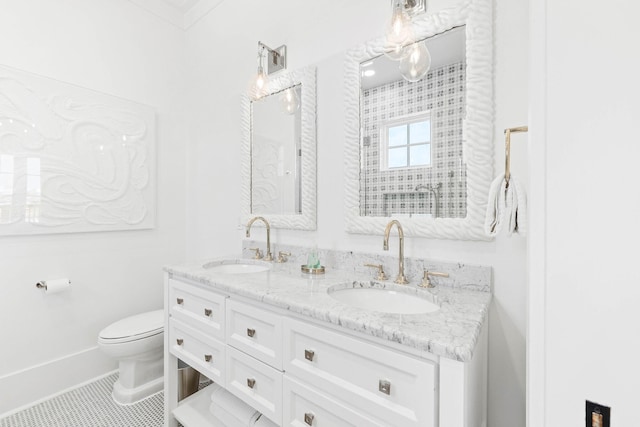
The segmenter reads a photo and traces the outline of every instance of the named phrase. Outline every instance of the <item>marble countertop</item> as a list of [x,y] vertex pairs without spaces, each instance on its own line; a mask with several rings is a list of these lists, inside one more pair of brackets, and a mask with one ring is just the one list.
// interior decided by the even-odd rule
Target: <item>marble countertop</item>
[[177,278],[185,278],[225,293],[238,295],[304,316],[336,325],[340,327],[397,343],[421,351],[464,362],[470,361],[483,324],[487,319],[491,293],[443,286],[430,289],[402,286],[402,292],[419,294],[439,305],[440,309],[435,312],[422,314],[401,314],[376,312],[343,304],[329,295],[328,289],[334,287],[399,287],[391,281],[380,282],[358,273],[329,269],[326,274],[313,276],[301,273],[299,265],[291,263],[272,263],[269,271],[240,274],[219,273],[205,267],[225,263],[261,263],[239,257],[228,257],[208,261],[165,267],[165,271]]

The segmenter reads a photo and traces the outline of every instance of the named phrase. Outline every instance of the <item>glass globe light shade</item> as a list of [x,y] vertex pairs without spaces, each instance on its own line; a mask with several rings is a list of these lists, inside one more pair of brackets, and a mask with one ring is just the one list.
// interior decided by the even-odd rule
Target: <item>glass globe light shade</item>
[[393,11],[385,33],[385,43],[384,50],[386,56],[393,60],[399,60],[405,56],[407,52],[404,49],[404,47],[414,42],[414,35],[411,20],[409,16],[404,10],[404,5],[401,0],[394,3]]
[[296,88],[289,88],[280,95],[280,100],[282,111],[286,114],[293,115],[300,107],[300,101],[297,92]]
[[422,79],[426,75],[430,68],[431,64],[431,56],[424,42],[418,42],[406,47],[407,53],[400,61],[399,68],[400,72],[406,81],[416,82]]
[[252,80],[249,89],[249,95],[251,99],[256,100],[260,99],[268,94],[268,78],[261,64],[258,69],[256,74]]

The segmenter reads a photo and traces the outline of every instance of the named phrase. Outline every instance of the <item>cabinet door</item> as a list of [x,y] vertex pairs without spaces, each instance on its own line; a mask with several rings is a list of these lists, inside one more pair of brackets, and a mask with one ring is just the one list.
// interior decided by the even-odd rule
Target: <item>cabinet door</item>
[[227,344],[236,348],[277,369],[282,371],[282,320],[281,316],[269,311],[258,308],[254,306],[229,299],[227,303]]
[[284,350],[284,370],[304,382],[340,400],[344,401],[375,418],[394,426],[408,426],[431,427],[436,425],[436,398],[437,386],[436,367],[433,362],[412,357],[344,334],[292,319],[286,319],[284,326],[285,341]]
[[282,418],[282,373],[244,353],[231,347],[227,347],[226,380],[227,390],[257,410],[280,426]]
[[383,427],[392,427],[393,426],[372,419],[367,416],[328,396],[309,387],[285,374],[283,382],[283,427]]
[[224,386],[225,382],[225,378],[224,374],[226,361],[225,355],[226,347],[223,343],[183,323],[174,319],[170,319],[169,328],[169,348],[171,353],[184,361],[218,384]]
[[169,281],[169,299],[168,304],[170,315],[174,318],[222,341],[225,339],[225,301],[226,297],[220,294],[200,288],[194,285],[171,279]]

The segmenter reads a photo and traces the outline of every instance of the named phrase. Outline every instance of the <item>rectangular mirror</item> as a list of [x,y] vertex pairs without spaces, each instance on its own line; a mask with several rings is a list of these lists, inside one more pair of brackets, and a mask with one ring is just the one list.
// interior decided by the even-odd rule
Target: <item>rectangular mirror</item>
[[400,219],[406,235],[467,240],[487,240],[483,227],[490,183],[493,178],[493,84],[492,5],[490,0],[468,0],[456,7],[416,17],[413,22],[415,40],[424,42],[431,56],[431,68],[422,78],[412,82],[410,76],[403,77],[398,63],[385,57],[384,39],[376,39],[356,47],[347,52],[345,64],[345,211],[347,232],[380,235],[391,218]]
[[242,115],[242,220],[245,225],[254,216],[264,216],[274,228],[304,229],[311,230],[316,229],[316,67],[308,67],[297,71],[280,73],[269,78],[269,93],[258,100],[252,100],[247,96],[243,96]]

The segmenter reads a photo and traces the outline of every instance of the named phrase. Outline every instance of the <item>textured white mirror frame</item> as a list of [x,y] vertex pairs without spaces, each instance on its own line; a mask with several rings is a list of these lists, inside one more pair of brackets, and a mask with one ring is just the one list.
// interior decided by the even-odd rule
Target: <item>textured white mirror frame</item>
[[[469,0],[456,7],[416,18],[414,25],[417,39],[424,39],[458,26],[465,25],[466,39],[466,116],[463,123],[463,155],[467,170],[467,214],[465,218],[400,218],[406,235],[459,240],[491,240],[484,234],[483,227],[490,184],[493,178],[493,124],[494,120],[493,91],[493,25],[491,0]],[[369,217],[360,215],[360,182],[360,63],[383,54],[383,38],[368,42],[348,51],[345,62],[345,178],[345,217],[347,231],[351,233],[370,234],[383,234],[386,225],[391,217]]]
[[251,170],[252,114],[251,101],[249,97],[244,95],[242,101],[242,116],[241,169],[242,191],[241,198],[242,208],[241,213],[243,226],[253,217],[262,216],[268,220],[271,227],[276,228],[310,230],[316,230],[316,138],[316,67],[306,67],[301,69],[289,72],[283,72],[269,79],[269,93],[276,93],[291,87],[301,84],[301,97],[300,101],[301,115],[301,214],[289,214],[291,215],[251,213]]

